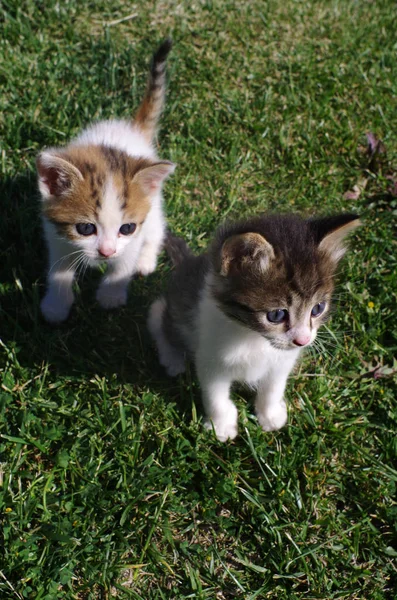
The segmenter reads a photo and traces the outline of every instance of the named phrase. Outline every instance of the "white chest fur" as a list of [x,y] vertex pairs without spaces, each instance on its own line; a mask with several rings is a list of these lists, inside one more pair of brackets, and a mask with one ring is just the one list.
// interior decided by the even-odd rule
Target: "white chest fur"
[[233,381],[243,381],[253,386],[260,380],[271,374],[290,372],[299,354],[299,350],[279,350],[273,347],[269,341],[256,332],[250,330],[225,316],[208,293],[204,293],[199,308],[199,320],[198,329],[199,341],[197,353],[197,358],[206,371],[227,372]]

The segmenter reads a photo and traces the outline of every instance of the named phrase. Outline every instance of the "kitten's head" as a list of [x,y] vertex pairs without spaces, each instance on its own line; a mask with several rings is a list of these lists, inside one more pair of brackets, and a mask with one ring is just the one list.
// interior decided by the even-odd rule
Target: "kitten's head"
[[320,326],[329,315],[336,268],[345,251],[344,240],[347,234],[360,224],[357,215],[348,214],[333,217],[304,220],[298,217],[277,216],[261,217],[242,223],[223,227],[218,232],[212,250],[212,260],[214,267],[213,294],[221,310],[228,316],[266,337],[275,348],[290,349],[308,345],[313,342]]
[[134,158],[124,152],[105,146],[70,146],[64,149],[50,149],[43,152],[37,157],[38,182],[43,201],[43,214],[56,227],[58,234],[83,252],[93,262],[113,259],[121,255],[128,244],[134,243],[139,245],[140,230],[153,204],[160,201],[161,186],[166,177],[174,171],[175,165],[167,161],[155,161],[144,158]]

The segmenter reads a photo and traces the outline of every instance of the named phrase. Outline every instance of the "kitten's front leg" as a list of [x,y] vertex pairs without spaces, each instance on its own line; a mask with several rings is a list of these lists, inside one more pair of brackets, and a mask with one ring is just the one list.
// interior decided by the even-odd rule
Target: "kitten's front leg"
[[155,271],[157,264],[157,259],[161,249],[164,240],[165,222],[162,212],[161,206],[154,205],[146,220],[145,227],[145,236],[136,265],[136,271],[143,275],[147,275]]
[[258,420],[263,430],[268,431],[278,430],[286,424],[287,420],[287,407],[284,398],[284,393],[288,376],[293,367],[295,360],[282,372],[280,369],[269,372],[264,379],[260,381],[257,392],[255,403],[255,407]]
[[140,255],[136,265],[136,270],[142,275],[146,276],[155,271],[157,264],[157,258],[161,250],[162,240],[155,240],[157,241],[145,242],[142,246]]
[[128,286],[135,269],[135,260],[128,260],[128,254],[109,263],[107,272],[101,282],[97,291],[96,298],[101,306],[106,309],[111,309],[126,305],[128,296]]
[[287,423],[287,410],[286,403],[283,397],[284,388],[276,392],[274,389],[271,390],[259,388],[258,390],[255,404],[257,417],[261,426],[264,431],[271,431],[280,429]]
[[73,282],[75,274],[75,270],[73,267],[73,260],[69,257],[63,257],[53,260],[47,278],[47,291],[40,305],[43,316],[50,323],[59,323],[65,321],[69,315],[72,306],[74,301],[73,286]]
[[229,395],[231,383],[230,379],[225,376],[217,375],[209,376],[201,373],[198,367],[198,375],[202,391],[202,396],[204,408],[207,417],[204,425],[206,429],[214,429],[217,439],[224,442],[228,439],[233,439],[237,436],[238,430],[238,426],[237,422],[238,416],[237,408],[231,400]]

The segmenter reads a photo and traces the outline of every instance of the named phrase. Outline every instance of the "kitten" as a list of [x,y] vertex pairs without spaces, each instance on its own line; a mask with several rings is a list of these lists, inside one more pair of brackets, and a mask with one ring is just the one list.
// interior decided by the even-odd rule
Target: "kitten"
[[102,121],[87,128],[64,148],[47,148],[37,157],[38,183],[41,194],[44,230],[49,252],[49,269],[47,279],[47,292],[41,303],[41,311],[48,322],[62,322],[68,317],[74,298],[72,286],[76,271],[88,265],[94,267],[107,262],[107,272],[97,291],[97,300],[105,309],[126,305],[128,285],[132,275],[137,272],[146,275],[154,271],[165,233],[165,221],[162,208],[162,183],[174,171],[175,165],[169,161],[159,160],[154,149],[154,139],[165,96],[165,70],[166,58],[171,48],[171,40],[165,40],[153,56],[146,94],[133,121],[121,120]]
[[258,421],[265,431],[280,429],[287,422],[287,410],[283,395],[288,377],[303,348],[314,342],[318,329],[329,315],[336,266],[346,251],[343,241],[346,235],[360,224],[356,214],[305,220],[297,216],[263,216],[220,227],[207,253],[195,257],[181,239],[169,235],[166,245],[173,263],[177,265],[166,294],[152,304],[147,324],[158,348],[160,362],[171,376],[185,371],[185,354],[194,360],[202,391],[207,428],[214,428],[218,440],[234,439],[237,434],[237,410],[229,395],[232,381],[244,382],[257,390],[255,404]]

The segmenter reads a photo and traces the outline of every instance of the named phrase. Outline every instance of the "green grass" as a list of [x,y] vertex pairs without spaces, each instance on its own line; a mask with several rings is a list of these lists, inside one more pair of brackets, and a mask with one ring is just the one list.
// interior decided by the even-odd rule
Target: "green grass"
[[[397,346],[395,315],[397,283],[395,224],[397,201],[389,191],[397,170],[397,74],[395,1],[275,0],[129,3],[118,0],[43,2],[3,0],[0,27],[1,216],[0,221],[0,351],[1,467],[0,510],[4,543],[1,547],[0,598],[41,600],[110,598],[157,599],[393,599],[397,597],[396,408],[395,354]],[[256,424],[248,392],[234,392],[240,411],[240,437],[224,445],[202,430],[199,388],[193,370],[176,380],[168,379],[159,365],[144,325],[148,306],[162,288],[170,269],[164,257],[156,274],[133,282],[127,309],[103,313],[93,300],[98,274],[87,275],[69,322],[55,329],[41,321],[38,305],[44,290],[46,254],[41,234],[34,166],[35,155],[42,147],[63,143],[93,119],[130,115],[143,94],[149,56],[158,42],[170,33],[176,43],[170,60],[168,101],[159,142],[162,155],[179,165],[165,190],[169,224],[198,250],[205,247],[213,230],[224,217],[236,217],[266,210],[297,211],[303,214],[329,214],[336,211],[358,211],[364,220],[341,271],[336,310],[321,355],[308,354],[288,385],[289,425],[277,433],[264,434]],[[369,130],[382,139],[387,149],[373,173],[368,170],[368,160],[360,149]],[[362,192],[354,201],[343,196],[358,183]],[[134,13],[135,18],[108,27],[103,24]]]

